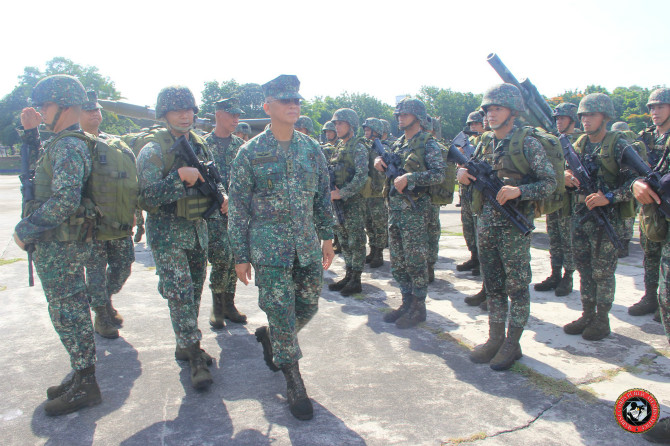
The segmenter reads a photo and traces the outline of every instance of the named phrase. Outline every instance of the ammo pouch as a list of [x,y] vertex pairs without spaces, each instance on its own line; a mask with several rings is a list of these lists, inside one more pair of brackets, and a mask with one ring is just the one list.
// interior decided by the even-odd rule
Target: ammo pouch
[[209,197],[204,195],[196,188],[186,188],[186,196],[176,201],[176,211],[175,215],[189,220],[198,220],[202,218],[204,213],[210,208],[214,201]]
[[656,242],[664,242],[666,238],[668,229],[668,222],[658,209],[658,205],[655,203],[647,205],[642,205],[639,217],[639,224],[647,238],[651,241]]

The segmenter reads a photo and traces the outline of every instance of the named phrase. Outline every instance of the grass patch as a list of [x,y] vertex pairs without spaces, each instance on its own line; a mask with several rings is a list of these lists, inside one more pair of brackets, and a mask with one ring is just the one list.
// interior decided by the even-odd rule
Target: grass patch
[[479,432],[466,437],[452,438],[444,441],[440,444],[443,446],[458,445],[463,443],[467,443],[486,439],[489,436],[484,432]]
[[549,377],[533,370],[527,366],[516,362],[510,370],[525,377],[536,387],[546,394],[552,396],[558,397],[564,394],[574,394],[587,401],[594,402],[596,399],[593,392],[586,391],[579,388],[575,385],[567,380],[563,379],[557,379]]
[[357,293],[352,296],[353,298],[354,299],[358,301],[365,301],[365,295],[364,295],[360,293]]
[[462,232],[458,232],[446,230],[441,230],[441,234],[443,235],[452,236],[463,236],[463,234]]
[[17,258],[13,258],[11,259],[0,259],[0,266],[1,266],[25,260],[26,259]]
[[145,270],[154,270],[157,268],[154,266],[150,266],[145,268],[147,269]]

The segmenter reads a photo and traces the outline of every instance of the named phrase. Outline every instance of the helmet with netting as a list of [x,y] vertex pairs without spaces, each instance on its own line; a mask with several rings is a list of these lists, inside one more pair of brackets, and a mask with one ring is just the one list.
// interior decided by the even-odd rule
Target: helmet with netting
[[306,128],[308,132],[309,133],[313,133],[314,129],[313,121],[307,116],[303,116],[305,115],[299,117],[294,126],[296,128]]
[[328,131],[328,130],[332,131],[336,131],[334,123],[332,121],[328,121],[323,125],[322,130],[322,132]]
[[404,113],[413,115],[419,120],[421,125],[425,127],[428,117],[425,105],[421,100],[413,98],[405,98],[398,103],[394,112],[394,115],[397,120],[399,115]]
[[383,125],[382,123],[379,119],[371,117],[365,120],[362,126],[363,128],[367,127],[369,128],[380,136],[383,134]]
[[335,111],[331,120],[332,121],[343,121],[348,123],[351,127],[354,132],[358,129],[360,123],[358,114],[352,109],[348,108],[342,108]]
[[81,106],[88,101],[86,91],[80,81],[73,76],[65,75],[53,75],[44,78],[38,82],[32,90],[31,99],[32,106],[38,107],[48,102],[52,102],[61,107]]
[[478,111],[472,111],[468,116],[466,121],[466,125],[468,125],[475,122],[483,123],[483,116],[482,112]]
[[616,114],[612,100],[608,95],[601,93],[594,93],[584,96],[581,100],[577,112],[578,116],[584,113],[601,113],[609,119],[614,119]]
[[560,116],[564,116],[568,117],[575,123],[580,122],[577,114],[578,106],[572,103],[562,103],[557,105],[552,112],[552,116],[554,119]]
[[515,112],[521,113],[525,111],[525,108],[521,92],[519,90],[514,84],[502,83],[491,87],[485,91],[482,100],[481,107],[485,112],[487,107],[494,105],[505,107]]
[[651,93],[648,99],[646,106],[661,104],[670,104],[670,88],[658,88]]
[[194,113],[198,113],[198,108],[194,97],[190,89],[184,86],[169,86],[162,89],[159,93],[157,98],[156,113],[156,118],[160,119],[168,113],[166,112],[187,109],[193,109]]

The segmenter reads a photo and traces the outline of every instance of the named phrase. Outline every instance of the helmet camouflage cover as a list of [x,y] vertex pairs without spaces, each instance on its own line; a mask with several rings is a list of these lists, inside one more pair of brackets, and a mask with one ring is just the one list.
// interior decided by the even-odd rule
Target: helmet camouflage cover
[[670,88],[660,88],[653,91],[652,92],[649,97],[646,105],[649,107],[650,105],[665,104],[670,104]]
[[360,124],[359,117],[357,113],[353,109],[347,108],[342,108],[335,111],[331,120],[332,122],[339,121],[343,121],[348,123],[352,127],[352,131],[356,131]]
[[313,133],[314,129],[313,121],[307,116],[303,115],[299,117],[294,126],[296,128],[306,128],[308,132],[309,133]]
[[52,102],[61,107],[81,106],[88,101],[87,95],[83,86],[79,80],[72,76],[66,75],[53,75],[44,78],[38,82],[32,90],[31,99],[31,103],[34,107],[38,107],[48,102]]
[[383,133],[390,133],[391,131],[391,127],[390,122],[384,119],[380,119],[381,122],[383,127]]
[[616,114],[614,108],[612,100],[608,95],[601,93],[594,93],[584,96],[581,100],[578,109],[577,114],[580,115],[584,113],[602,113],[610,120],[614,119]]
[[630,130],[629,126],[626,122],[622,121],[619,121],[612,124],[611,129],[613,131],[619,131],[621,132]]
[[156,118],[161,119],[167,112],[171,111],[187,109],[193,109],[194,113],[198,113],[198,108],[194,96],[188,87],[175,85],[163,88],[159,93],[157,98],[156,113]]
[[481,108],[486,111],[487,106],[496,105],[508,108],[513,111],[523,113],[525,109],[521,93],[515,85],[505,83],[501,84],[495,85],[485,91],[482,99]]
[[574,123],[578,123],[579,119],[577,113],[578,106],[572,103],[562,103],[557,105],[553,111],[552,116],[554,119],[560,116],[566,116],[570,118]]
[[421,125],[425,127],[428,117],[425,105],[421,100],[412,98],[405,98],[398,103],[394,112],[394,115],[397,120],[399,114],[405,113],[414,115],[419,120]]
[[240,132],[247,135],[251,135],[251,128],[249,124],[245,122],[240,122],[237,126],[235,130],[235,132]]
[[327,130],[336,131],[334,123],[332,121],[328,121],[323,125],[322,130],[322,132],[329,131]]
[[466,125],[468,125],[474,122],[484,123],[483,122],[483,114],[479,111],[472,111],[468,116],[466,121]]
[[383,125],[382,123],[379,119],[372,117],[366,119],[362,126],[363,128],[367,127],[369,128],[380,136],[384,133],[383,130]]

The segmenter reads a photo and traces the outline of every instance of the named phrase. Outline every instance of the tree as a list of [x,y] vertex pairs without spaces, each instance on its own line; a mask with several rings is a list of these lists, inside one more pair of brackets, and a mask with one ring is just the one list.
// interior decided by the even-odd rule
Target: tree
[[476,110],[480,107],[482,96],[471,93],[463,93],[431,86],[422,86],[417,98],[423,101],[426,105],[428,115],[440,118],[442,129],[442,135],[446,138],[450,138],[456,135],[463,129],[469,113]]
[[240,84],[233,79],[230,80],[221,82],[220,84],[216,81],[211,81],[205,82],[203,90],[201,94],[201,110],[200,114],[203,116],[208,113],[213,114],[215,111],[215,103],[220,100],[227,98],[235,97],[239,98],[241,109],[245,112],[244,118],[263,118],[267,117],[263,110],[264,96],[260,85],[254,83]]

